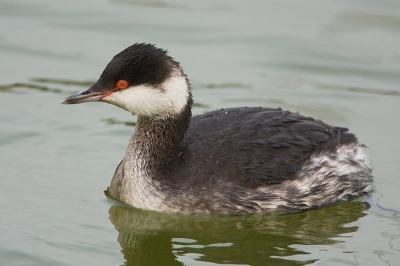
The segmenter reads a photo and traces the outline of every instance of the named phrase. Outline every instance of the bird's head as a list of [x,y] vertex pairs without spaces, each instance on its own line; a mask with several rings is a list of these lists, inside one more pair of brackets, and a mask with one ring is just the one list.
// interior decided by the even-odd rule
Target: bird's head
[[189,83],[178,62],[174,61],[167,53],[167,51],[157,48],[153,44],[137,43],[127,48],[113,57],[113,58],[106,67],[98,80],[88,89],[68,97],[61,103],[66,104],[73,104],[89,102],[106,102],[125,109],[133,114],[163,118],[172,115],[180,113],[191,100],[191,95],[189,87]]

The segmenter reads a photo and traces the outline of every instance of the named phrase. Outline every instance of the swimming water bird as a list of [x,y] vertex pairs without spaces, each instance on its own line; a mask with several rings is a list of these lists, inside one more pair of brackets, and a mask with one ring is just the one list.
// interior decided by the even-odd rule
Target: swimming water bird
[[230,108],[213,111],[192,117],[192,98],[189,82],[180,65],[164,51],[151,44],[137,43],[116,54],[106,67],[97,82],[88,89],[65,99],[63,104],[73,104],[89,102],[106,102],[122,108],[138,116],[135,130],[130,140],[125,156],[118,166],[109,187],[109,193],[113,198],[136,207],[150,210],[189,213],[236,213],[291,212],[335,204],[354,199],[372,191],[372,168],[356,137],[345,128],[329,126],[322,121],[280,109],[255,107]]

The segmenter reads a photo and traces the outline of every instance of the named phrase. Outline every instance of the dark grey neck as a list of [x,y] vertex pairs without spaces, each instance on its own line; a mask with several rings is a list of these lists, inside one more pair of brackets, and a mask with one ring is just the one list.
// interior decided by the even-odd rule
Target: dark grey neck
[[180,113],[162,119],[145,116],[138,116],[136,128],[129,145],[128,149],[134,153],[134,158],[143,165],[137,167],[142,167],[154,173],[159,172],[162,168],[164,166],[178,158],[180,151],[180,145],[189,126],[191,118],[191,110],[192,100],[191,95],[189,96],[188,103]]

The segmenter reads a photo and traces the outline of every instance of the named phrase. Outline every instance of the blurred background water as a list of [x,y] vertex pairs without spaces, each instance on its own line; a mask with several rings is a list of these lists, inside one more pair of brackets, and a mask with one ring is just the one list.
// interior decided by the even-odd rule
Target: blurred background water
[[[400,197],[399,192],[400,154],[400,2],[387,0],[378,1],[276,0],[261,1],[103,0],[35,0],[1,0],[0,5],[0,218],[0,265],[303,265],[400,265]],[[368,209],[362,200],[322,209],[286,215],[218,216],[189,216],[142,211],[108,200],[103,193],[125,151],[136,118],[121,109],[99,103],[64,107],[60,102],[66,96],[89,87],[114,55],[135,42],[149,42],[166,49],[182,65],[192,84],[195,103],[194,114],[225,107],[242,106],[279,107],[321,119],[332,125],[349,127],[368,147],[367,152],[374,165],[375,189]]]

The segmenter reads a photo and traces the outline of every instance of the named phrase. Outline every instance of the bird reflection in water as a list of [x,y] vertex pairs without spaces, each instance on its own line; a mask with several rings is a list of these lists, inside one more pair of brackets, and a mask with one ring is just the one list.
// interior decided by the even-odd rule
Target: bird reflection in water
[[122,252],[126,261],[124,265],[184,265],[183,261],[189,259],[219,264],[242,265],[301,265],[308,264],[318,260],[294,261],[289,257],[293,255],[309,254],[291,246],[296,245],[328,245],[337,243],[345,239],[338,239],[342,234],[353,233],[358,230],[358,226],[345,226],[366,215],[367,203],[358,201],[354,201],[321,209],[289,214],[261,214],[236,216],[206,215],[188,215],[156,212],[140,210],[129,206],[112,206],[109,210],[110,219],[119,233],[118,240],[122,248]]

